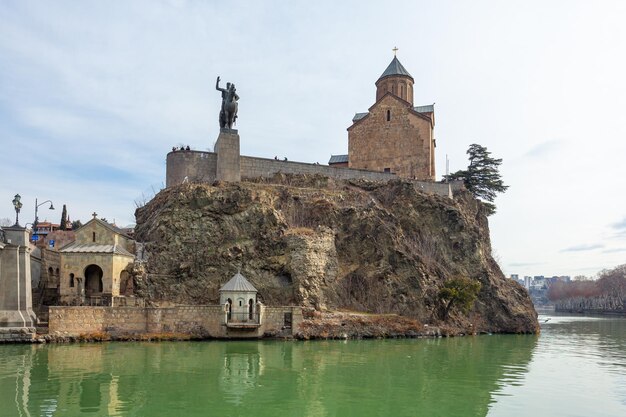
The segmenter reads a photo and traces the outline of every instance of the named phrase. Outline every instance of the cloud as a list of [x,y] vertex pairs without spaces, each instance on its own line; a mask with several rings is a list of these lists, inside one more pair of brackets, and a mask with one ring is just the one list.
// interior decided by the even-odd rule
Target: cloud
[[626,248],[614,248],[612,249],[606,249],[601,252],[603,253],[613,253],[626,252]]
[[24,124],[28,126],[45,132],[63,137],[71,136],[73,137],[86,134],[94,130],[93,124],[87,119],[58,108],[46,107],[32,107],[19,109],[19,117]]
[[551,140],[539,144],[535,146],[525,153],[523,157],[534,158],[542,157],[554,152],[562,147],[562,142],[557,140]]
[[623,230],[617,230],[616,232],[609,236],[612,239],[621,239],[619,240],[626,238],[626,229],[621,229]]
[[626,230],[626,218],[625,216],[622,220],[615,223],[611,224],[611,226],[613,229],[622,230],[622,229]]
[[605,246],[602,244],[583,244],[574,246],[562,249],[561,252],[572,252],[589,251],[602,248]]
[[540,265],[545,264],[542,262],[516,262],[512,263],[507,264],[511,267],[524,267]]

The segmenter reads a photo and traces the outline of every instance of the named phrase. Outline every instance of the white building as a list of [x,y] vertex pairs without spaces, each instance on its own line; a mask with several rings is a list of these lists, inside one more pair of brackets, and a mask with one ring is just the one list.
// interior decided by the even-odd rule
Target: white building
[[227,322],[258,322],[257,296],[258,290],[238,271],[229,281],[220,288],[220,304],[224,305],[227,313]]

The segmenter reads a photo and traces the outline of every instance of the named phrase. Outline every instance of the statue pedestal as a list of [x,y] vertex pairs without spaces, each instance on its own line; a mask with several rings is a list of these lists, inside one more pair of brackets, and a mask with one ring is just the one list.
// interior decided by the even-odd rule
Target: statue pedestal
[[[0,328],[11,328],[15,329],[34,328],[36,324],[36,317],[32,309],[31,275],[30,264],[30,248],[28,244],[28,230],[19,226],[4,228],[6,238],[6,242],[0,242]],[[2,332],[1,340],[6,337],[7,332]]]
[[221,128],[214,151],[217,155],[217,160],[216,179],[220,181],[237,182],[241,181],[240,162],[240,138],[236,129]]

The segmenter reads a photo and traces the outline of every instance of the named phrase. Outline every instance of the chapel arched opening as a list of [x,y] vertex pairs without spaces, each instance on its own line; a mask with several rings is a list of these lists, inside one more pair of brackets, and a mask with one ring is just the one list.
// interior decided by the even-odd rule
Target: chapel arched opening
[[85,277],[85,292],[87,296],[91,296],[97,294],[101,294],[103,291],[103,271],[101,267],[95,264],[90,264],[92,265],[87,266],[84,273]]

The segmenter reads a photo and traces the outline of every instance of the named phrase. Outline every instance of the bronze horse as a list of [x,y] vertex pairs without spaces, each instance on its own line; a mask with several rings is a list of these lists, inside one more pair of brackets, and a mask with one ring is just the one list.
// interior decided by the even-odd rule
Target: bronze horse
[[223,89],[219,87],[220,78],[218,75],[216,83],[216,90],[221,91],[222,95],[222,107],[219,116],[220,127],[225,128],[232,129],[233,124],[236,122],[238,107],[237,101],[239,97],[236,92],[235,85],[227,82],[227,88]]

